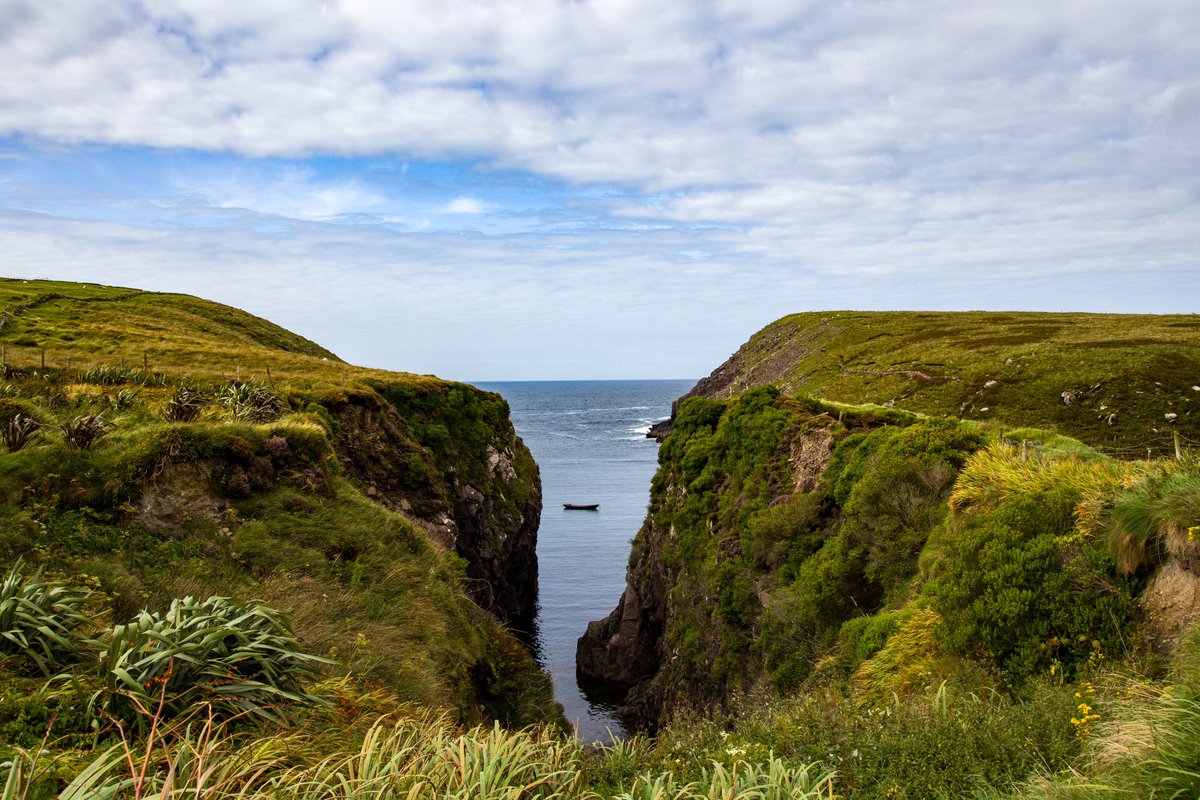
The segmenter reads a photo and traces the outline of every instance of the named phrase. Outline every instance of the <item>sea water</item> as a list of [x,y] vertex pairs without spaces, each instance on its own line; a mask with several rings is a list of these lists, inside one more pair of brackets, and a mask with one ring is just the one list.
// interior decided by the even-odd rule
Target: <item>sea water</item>
[[[620,738],[624,733],[611,699],[586,695],[576,682],[575,645],[590,621],[610,614],[623,591],[631,540],[642,524],[648,506],[650,482],[657,465],[657,442],[645,437],[650,425],[669,416],[671,402],[694,386],[694,380],[649,381],[494,382],[476,384],[481,388],[500,393],[509,403],[515,427],[540,467],[544,506],[538,537],[539,577],[539,612],[534,637],[539,660],[552,676],[556,696],[584,742],[608,742],[610,732]],[[566,511],[563,503],[599,504],[599,511]]]

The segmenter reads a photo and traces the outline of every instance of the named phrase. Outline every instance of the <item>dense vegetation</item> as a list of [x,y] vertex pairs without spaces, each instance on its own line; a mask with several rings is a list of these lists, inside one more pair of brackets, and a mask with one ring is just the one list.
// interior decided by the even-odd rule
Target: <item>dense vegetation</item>
[[[765,678],[778,690],[801,687],[829,652],[838,652],[824,667],[847,678],[899,633],[916,638],[911,655],[932,668],[939,658],[919,650],[937,645],[989,669],[1015,685],[1055,664],[1070,675],[1096,651],[1115,652],[1128,639],[1136,577],[1120,573],[1103,536],[1078,530],[1076,508],[1112,482],[1127,479],[1133,469],[1090,452],[1082,458],[1025,462],[1029,477],[1019,492],[1001,490],[994,473],[1011,466],[1011,452],[988,430],[971,423],[825,406],[784,396],[772,387],[759,387],[725,403],[696,397],[684,402],[662,451],[652,506],[638,546],[658,548],[652,560],[635,551],[634,562],[644,569],[662,569],[672,590],[663,645],[670,658],[656,680],[670,686],[687,685],[686,697],[706,703],[725,700],[734,689],[748,690]],[[798,492],[796,456],[802,440],[826,438],[832,450],[813,489]],[[903,674],[883,669],[884,693],[904,688]],[[970,498],[970,486],[986,487],[993,495]],[[1074,482],[1064,473],[1070,468],[1085,474]],[[1182,472],[1161,484],[1171,486],[1185,479]]]
[[[1119,461],[1057,434],[797,398],[765,385],[724,401],[695,396],[682,403],[661,452],[649,514],[631,555],[631,585],[663,584],[668,588],[662,608],[621,608],[621,614],[663,617],[659,670],[630,694],[632,713],[657,712],[658,737],[645,750],[679,771],[729,752],[837,767],[836,791],[850,797],[968,797],[983,789],[1003,793],[1039,774],[1095,769],[1099,739],[1121,740],[1120,716],[1134,713],[1123,695],[1152,695],[1171,709],[1183,732],[1164,733],[1179,753],[1157,767],[1145,752],[1126,750],[1123,759],[1157,780],[1180,766],[1197,771],[1180,739],[1195,721],[1183,711],[1192,695],[1170,688],[1165,659],[1196,614],[1200,521],[1200,467],[1186,449],[1181,460]],[[1196,631],[1181,657],[1194,659]],[[1175,672],[1196,680],[1194,663]],[[1116,781],[1111,765],[1104,764],[1105,780]]]

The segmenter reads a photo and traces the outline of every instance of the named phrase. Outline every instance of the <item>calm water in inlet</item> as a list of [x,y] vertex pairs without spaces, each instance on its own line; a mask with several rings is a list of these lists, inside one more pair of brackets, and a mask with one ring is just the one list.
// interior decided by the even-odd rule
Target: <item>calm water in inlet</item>
[[[480,383],[479,387],[500,393],[508,401],[517,432],[529,447],[541,470],[544,506],[539,535],[540,607],[537,636],[541,661],[553,677],[556,695],[584,741],[608,741],[608,730],[620,736],[623,732],[610,704],[602,698],[585,696],[575,681],[575,645],[589,621],[605,617],[615,606],[623,590],[631,539],[643,521],[648,503],[650,482],[657,465],[657,442],[644,436],[651,423],[669,417],[671,402],[695,385],[693,380]],[[562,503],[600,503],[599,511],[565,511]]]

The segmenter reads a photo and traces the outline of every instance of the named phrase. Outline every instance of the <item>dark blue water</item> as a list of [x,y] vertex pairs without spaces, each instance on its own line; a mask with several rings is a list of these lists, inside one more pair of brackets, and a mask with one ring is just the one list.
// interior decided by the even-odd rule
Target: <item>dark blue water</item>
[[[575,681],[575,647],[588,622],[606,616],[615,606],[623,590],[630,543],[645,517],[651,480],[657,465],[657,442],[644,436],[651,423],[669,417],[671,402],[695,385],[693,380],[479,383],[479,387],[500,393],[508,401],[515,427],[540,467],[544,502],[538,545],[540,606],[537,635],[539,658],[552,675],[556,696],[584,742],[608,741],[608,732],[624,734],[612,705],[601,698],[585,696]],[[600,503],[598,512],[564,511],[563,503]]]

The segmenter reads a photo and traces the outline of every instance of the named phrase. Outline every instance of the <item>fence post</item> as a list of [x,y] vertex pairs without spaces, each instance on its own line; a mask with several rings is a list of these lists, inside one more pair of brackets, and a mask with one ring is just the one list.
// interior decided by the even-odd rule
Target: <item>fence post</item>
[[145,351],[143,354],[143,371],[148,371],[148,356]]
[[266,372],[268,383],[273,390],[274,387],[270,369],[267,365]]
[[1027,440],[1022,438],[1021,445],[1021,451],[1022,463],[1026,463],[1027,459]]
[[44,371],[45,368],[45,348],[41,349],[41,367]]
[[1182,462],[1182,455],[1180,441],[1180,436],[1178,431],[1173,431],[1174,449],[1176,459]]

